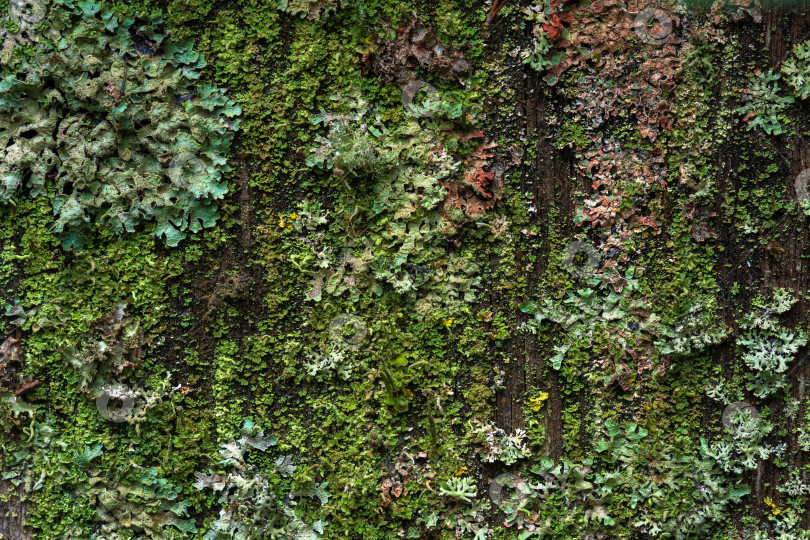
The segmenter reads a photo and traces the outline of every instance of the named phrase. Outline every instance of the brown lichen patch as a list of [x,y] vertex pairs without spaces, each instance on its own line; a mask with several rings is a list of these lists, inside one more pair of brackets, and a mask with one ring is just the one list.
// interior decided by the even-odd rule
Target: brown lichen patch
[[442,185],[449,190],[444,202],[444,210],[445,214],[451,213],[455,210],[460,210],[467,217],[485,214],[487,210],[493,207],[502,194],[503,186],[501,173],[496,179],[496,172],[486,170],[489,166],[489,160],[496,155],[490,150],[498,146],[493,142],[482,142],[467,158],[465,164],[465,171],[461,179],[442,183]]
[[630,61],[622,56],[617,56],[611,53],[604,55],[594,69],[594,73],[583,78],[583,93],[577,104],[577,111],[583,114],[597,125],[611,117],[618,117],[625,111],[632,113],[637,119],[639,132],[642,137],[654,141],[662,130],[672,129],[675,120],[671,112],[671,105],[663,99],[662,93],[673,88],[676,74],[680,67],[680,62],[673,48],[665,47],[653,52],[639,63]]
[[[22,363],[22,358],[20,340],[13,337],[8,337],[0,347],[0,370],[1,370],[5,370],[10,362]],[[0,374],[4,372],[0,371]]]
[[[665,11],[668,18],[667,27],[663,29],[661,20],[653,19],[646,29],[651,35],[665,35],[664,42],[660,45],[646,45],[641,37],[634,29],[634,23],[639,13],[648,8],[657,8],[655,4],[638,3],[634,6],[625,7],[616,0],[599,0],[590,4],[582,5],[573,12],[567,13],[562,10],[567,6],[562,2],[553,2],[561,13],[552,15],[550,22],[541,24],[542,31],[538,33],[543,37],[556,49],[564,53],[564,57],[559,63],[548,70],[549,74],[558,77],[569,68],[576,65],[620,68],[623,72],[635,63],[626,61],[625,54],[644,47],[644,53],[654,57],[673,55],[675,46],[682,43],[675,30],[680,24],[680,19],[673,14]],[[610,57],[616,55],[620,62],[614,62]],[[603,75],[610,76],[609,70]]]
[[717,211],[708,206],[698,208],[697,203],[693,202],[686,205],[683,212],[691,224],[691,233],[694,239],[698,242],[702,242],[709,238],[717,238],[717,233],[712,229],[710,220],[717,216]]
[[122,84],[108,83],[104,88],[105,93],[107,93],[111,98],[110,105],[119,105],[122,95]]
[[633,230],[659,229],[654,215],[644,215],[642,209],[636,204],[628,205],[623,203],[627,194],[625,183],[629,181],[640,186],[644,192],[652,185],[666,186],[663,150],[657,149],[652,153],[641,151],[622,149],[616,141],[603,141],[599,138],[595,143],[595,148],[585,153],[585,158],[579,165],[579,173],[590,180],[594,194],[577,207],[577,224],[590,223],[592,227],[600,226],[607,231],[607,237],[599,248],[606,252],[611,247],[619,249]]
[[380,44],[375,50],[364,55],[362,59],[366,72],[371,72],[384,83],[390,83],[395,80],[402,83],[416,79],[416,74],[413,70],[418,68],[437,73],[443,78],[455,80],[468,71],[470,66],[462,51],[450,48],[440,43],[433,30],[423,21],[417,18],[398,28],[394,39]]
[[41,385],[41,381],[33,379],[31,376],[24,376],[19,373],[24,368],[21,343],[20,339],[13,337],[8,337],[0,347],[0,390],[12,390],[17,398]]
[[[683,42],[676,31],[680,26],[680,18],[653,4],[638,3],[625,7],[616,0],[600,0],[568,12],[569,5],[559,1],[551,2],[551,16],[530,14],[529,18],[539,21],[535,28],[535,38],[551,47],[545,58],[551,65],[546,71],[546,80],[553,85],[557,83],[561,75],[574,65],[584,71],[577,82],[576,111],[589,119],[592,126],[597,128],[604,120],[630,112],[636,117],[640,135],[654,142],[661,130],[671,129],[674,122],[670,104],[663,99],[663,92],[674,88],[676,74],[680,68],[680,49]],[[635,28],[637,17],[653,8],[661,19],[652,18],[649,25]],[[651,43],[645,41],[645,35],[664,36]]]
[[423,486],[429,483],[434,476],[430,464],[427,460],[427,452],[420,452],[415,456],[404,450],[397,458],[395,464],[389,467],[379,488],[381,492],[380,506],[384,508],[389,506],[406,493],[408,484],[414,482]]
[[0,388],[15,389],[22,383],[17,372],[22,369],[23,363],[20,340],[14,337],[8,337],[0,347]]

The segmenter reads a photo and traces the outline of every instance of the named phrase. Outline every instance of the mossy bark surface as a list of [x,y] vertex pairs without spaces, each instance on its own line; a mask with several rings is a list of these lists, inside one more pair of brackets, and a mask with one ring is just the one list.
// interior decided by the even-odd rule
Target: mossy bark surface
[[0,8],[0,141],[6,141],[0,181],[0,538],[300,538],[589,538],[808,538],[810,489],[810,314],[810,101],[810,13],[804,4],[760,5],[744,0],[706,4],[605,0],[395,2],[383,0],[94,1],[28,0]]

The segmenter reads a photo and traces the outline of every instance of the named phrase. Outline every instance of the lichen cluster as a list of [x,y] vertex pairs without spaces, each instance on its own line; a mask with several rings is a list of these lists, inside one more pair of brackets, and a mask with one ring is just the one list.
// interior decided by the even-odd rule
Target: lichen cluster
[[55,231],[61,234],[65,248],[82,247],[89,231],[101,229],[116,235],[133,231],[142,221],[156,221],[155,234],[174,246],[190,232],[215,225],[218,202],[228,190],[221,174],[229,170],[226,159],[237,120],[228,120],[239,114],[239,107],[224,96],[224,90],[196,83],[204,62],[189,42],[169,41],[158,29],[160,21],[138,22],[133,18],[121,19],[99,3],[52,2],[43,20],[28,26],[31,43],[19,54],[9,54],[3,59],[0,104],[2,160],[0,201],[7,204],[22,196],[47,196],[53,206]]

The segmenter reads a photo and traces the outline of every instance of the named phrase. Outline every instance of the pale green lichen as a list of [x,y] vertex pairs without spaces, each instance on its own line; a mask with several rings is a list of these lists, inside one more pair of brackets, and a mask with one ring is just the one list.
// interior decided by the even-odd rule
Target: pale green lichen
[[337,345],[333,345],[330,350],[322,351],[307,351],[307,358],[304,362],[304,369],[309,377],[317,378],[320,381],[324,380],[336,375],[345,380],[350,377],[352,366],[350,362],[346,357],[345,347],[341,347]]
[[291,14],[303,17],[305,16],[310,20],[316,20],[332,11],[335,11],[341,4],[343,0],[278,0],[277,4],[278,8]]
[[440,486],[439,493],[441,496],[471,504],[473,498],[475,498],[478,494],[474,484],[474,479],[470,477],[455,477],[450,479]]
[[[447,254],[444,245],[457,226],[443,214],[442,204],[449,192],[444,183],[461,174],[463,163],[444,150],[437,128],[425,129],[412,116],[392,128],[387,127],[378,114],[372,112],[369,102],[359,97],[357,88],[345,95],[335,97],[336,107],[343,112],[321,112],[313,118],[313,122],[328,127],[327,135],[318,137],[306,162],[309,166],[330,171],[335,182],[345,190],[345,200],[352,213],[343,217],[351,230],[356,217],[373,218],[377,224],[372,228],[385,242],[370,243],[365,235],[350,241],[340,250],[326,249],[314,251],[316,265],[308,298],[317,301],[326,293],[336,296],[349,292],[356,298],[360,290],[370,289],[379,295],[389,287],[399,294],[416,296],[424,311],[445,304],[450,313],[475,298],[477,267],[464,258]],[[442,106],[437,117],[455,120],[462,114],[456,103]],[[325,215],[313,223],[325,224]]]
[[470,436],[478,448],[478,453],[484,461],[491,463],[498,461],[502,462],[506,465],[513,465],[519,460],[533,455],[526,444],[526,432],[519,428],[511,435],[491,424],[484,424],[478,423],[470,432]]
[[229,190],[221,175],[230,170],[225,160],[237,122],[229,120],[241,110],[224,96],[225,91],[196,83],[204,61],[189,43],[173,42],[151,25],[141,25],[131,18],[122,18],[93,1],[76,5],[66,0],[53,0],[41,25],[41,37],[18,63],[5,62],[0,77],[0,105],[2,161],[0,168],[0,202],[8,203],[20,196],[50,196],[56,218],[54,230],[61,234],[65,248],[79,248],[88,241],[87,234],[94,229],[106,229],[115,235],[133,231],[144,221],[156,221],[155,234],[174,247],[187,233],[213,226],[217,218],[218,201]]
[[808,335],[802,331],[792,331],[779,325],[775,316],[787,311],[797,300],[784,289],[775,289],[773,303],[761,306],[760,310],[747,316],[740,325],[745,332],[737,341],[743,350],[743,362],[754,371],[748,375],[748,389],[753,391],[759,397],[764,397],[787,385],[784,373],[800,348],[808,342]]
[[786,119],[784,112],[785,108],[794,102],[794,97],[779,95],[779,87],[777,81],[781,78],[781,74],[774,74],[771,68],[767,73],[763,71],[758,71],[749,78],[749,85],[745,92],[746,103],[737,109],[737,112],[743,115],[743,119],[748,122],[748,131],[760,127],[768,134],[778,135],[783,133],[783,123]]
[[[194,485],[198,490],[210,489],[219,494],[217,501],[221,506],[218,517],[212,524],[205,538],[213,540],[249,540],[261,538],[283,538],[288,535],[307,540],[316,540],[323,532],[323,524],[319,521],[310,525],[303,522],[294,509],[295,502],[289,504],[275,495],[272,481],[247,460],[251,451],[265,452],[278,442],[274,437],[265,436],[263,431],[250,420],[246,420],[240,431],[241,436],[238,440],[232,439],[220,445],[219,453],[218,470],[212,473],[196,473],[197,481]],[[317,497],[325,505],[329,497],[324,485],[306,485],[290,492],[290,497]],[[295,469],[286,459],[276,460],[278,476],[291,476]]]
[[785,76],[785,80],[789,86],[793,87],[795,97],[803,100],[810,96],[810,42],[806,42],[797,44],[793,47],[793,55],[786,60],[782,65],[782,72]]

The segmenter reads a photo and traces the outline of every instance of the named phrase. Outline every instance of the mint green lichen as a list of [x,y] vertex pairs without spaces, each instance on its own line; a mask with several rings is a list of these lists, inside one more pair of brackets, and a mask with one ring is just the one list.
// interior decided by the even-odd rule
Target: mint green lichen
[[797,44],[793,47],[793,55],[788,58],[782,65],[781,71],[785,76],[785,80],[789,86],[793,87],[795,97],[803,100],[810,96],[810,42],[806,42]]
[[132,18],[122,18],[92,1],[75,5],[67,0],[54,0],[40,26],[38,40],[24,56],[3,62],[0,84],[0,116],[4,126],[0,139],[3,151],[0,169],[0,202],[9,203],[19,196],[50,196],[56,218],[54,228],[67,248],[80,248],[89,241],[89,232],[102,229],[116,235],[134,231],[143,222],[156,221],[154,234],[174,246],[190,232],[215,225],[218,203],[228,190],[221,176],[230,170],[225,161],[238,121],[230,121],[241,109],[225,97],[224,91],[196,82],[205,63],[189,42],[178,43],[155,31],[155,25],[140,25]]

